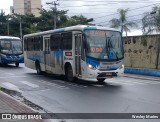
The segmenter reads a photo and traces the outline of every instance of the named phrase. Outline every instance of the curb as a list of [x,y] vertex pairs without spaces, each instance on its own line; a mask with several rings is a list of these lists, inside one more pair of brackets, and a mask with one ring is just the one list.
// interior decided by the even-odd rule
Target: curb
[[[27,109],[27,111],[24,112],[29,112],[32,113],[33,112],[33,113],[38,113],[38,111],[35,110],[32,108],[17,100],[18,100],[5,93],[6,92],[0,91],[0,94],[2,94],[4,98],[6,100],[5,102],[6,102],[7,104],[10,103],[11,107],[13,104],[19,104],[19,106],[18,107],[20,107],[23,106],[24,108],[22,109],[22,113],[24,111],[24,109]],[[18,108],[15,108],[17,112],[18,111],[18,112],[21,112],[21,109]],[[12,105],[11,104],[12,104]],[[16,106],[17,107],[17,106]]]
[[[9,107],[15,110],[16,112],[21,113],[39,113],[39,112],[28,106],[14,98],[2,91],[0,91],[1,101],[5,102],[8,106]],[[44,120],[32,119],[27,121],[36,122],[48,122],[50,121],[43,119]],[[18,119],[17,121],[19,121]]]
[[136,74],[143,75],[156,76],[160,77],[160,70],[153,70],[143,69],[129,68],[125,68],[124,73]]

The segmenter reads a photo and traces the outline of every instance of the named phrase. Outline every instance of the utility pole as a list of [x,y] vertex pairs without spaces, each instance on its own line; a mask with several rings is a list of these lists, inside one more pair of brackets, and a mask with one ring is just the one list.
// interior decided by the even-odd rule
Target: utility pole
[[9,37],[9,29],[10,31],[9,23],[9,19],[7,23],[7,25],[8,35]]
[[10,18],[11,17],[7,16],[7,32],[9,37],[10,31],[10,27],[9,22]]
[[20,17],[20,35],[22,41],[22,24],[21,15]]
[[53,10],[54,22],[54,29],[56,29],[56,25],[57,17],[57,7],[56,6],[60,4],[56,2],[60,1],[58,0],[55,1],[53,2],[54,1],[45,3],[49,5],[54,5],[54,8],[51,10]]

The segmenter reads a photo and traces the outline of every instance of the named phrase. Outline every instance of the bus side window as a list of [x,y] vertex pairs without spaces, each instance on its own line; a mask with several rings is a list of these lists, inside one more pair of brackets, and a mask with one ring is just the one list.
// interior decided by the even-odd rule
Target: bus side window
[[53,41],[54,43],[54,38],[52,34],[50,37],[50,49],[53,50],[54,46],[52,45],[54,45]]
[[60,49],[61,39],[61,38],[60,34],[54,34],[53,36],[52,34],[50,38],[52,39],[50,39],[51,43],[50,42],[51,46],[51,50],[59,50]]
[[25,38],[24,41],[24,51],[25,51],[29,50],[27,48],[28,46],[27,41],[28,43],[28,38]]
[[39,37],[34,37],[34,50],[36,51],[40,51],[40,41]]
[[33,50],[36,51],[36,40],[37,42],[36,37],[33,37],[32,40],[33,46]]
[[69,33],[63,33],[62,36],[62,49],[65,50],[71,50],[72,48],[72,32],[67,32]]
[[32,51],[34,48],[33,42],[33,38],[29,38],[28,41],[28,51]]
[[43,36],[38,37],[40,38],[40,50],[43,51]]

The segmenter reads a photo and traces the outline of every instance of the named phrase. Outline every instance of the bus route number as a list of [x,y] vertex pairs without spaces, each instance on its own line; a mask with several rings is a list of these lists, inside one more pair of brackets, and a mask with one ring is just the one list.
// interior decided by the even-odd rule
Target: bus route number
[[90,51],[93,53],[101,53],[102,52],[102,48],[98,48],[93,47],[89,49],[91,50]]

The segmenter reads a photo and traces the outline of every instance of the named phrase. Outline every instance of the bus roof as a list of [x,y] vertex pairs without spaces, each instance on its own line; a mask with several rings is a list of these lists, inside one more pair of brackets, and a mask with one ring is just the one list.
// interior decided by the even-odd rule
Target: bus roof
[[0,36],[0,39],[21,39],[19,37],[7,36]]
[[112,28],[110,28],[98,26],[83,25],[75,25],[77,26],[72,26],[58,29],[46,31],[36,33],[24,35],[24,37],[34,36],[43,35],[50,34],[51,33],[62,32],[75,30],[79,31],[90,30],[106,30],[117,31],[121,32],[120,31]]

